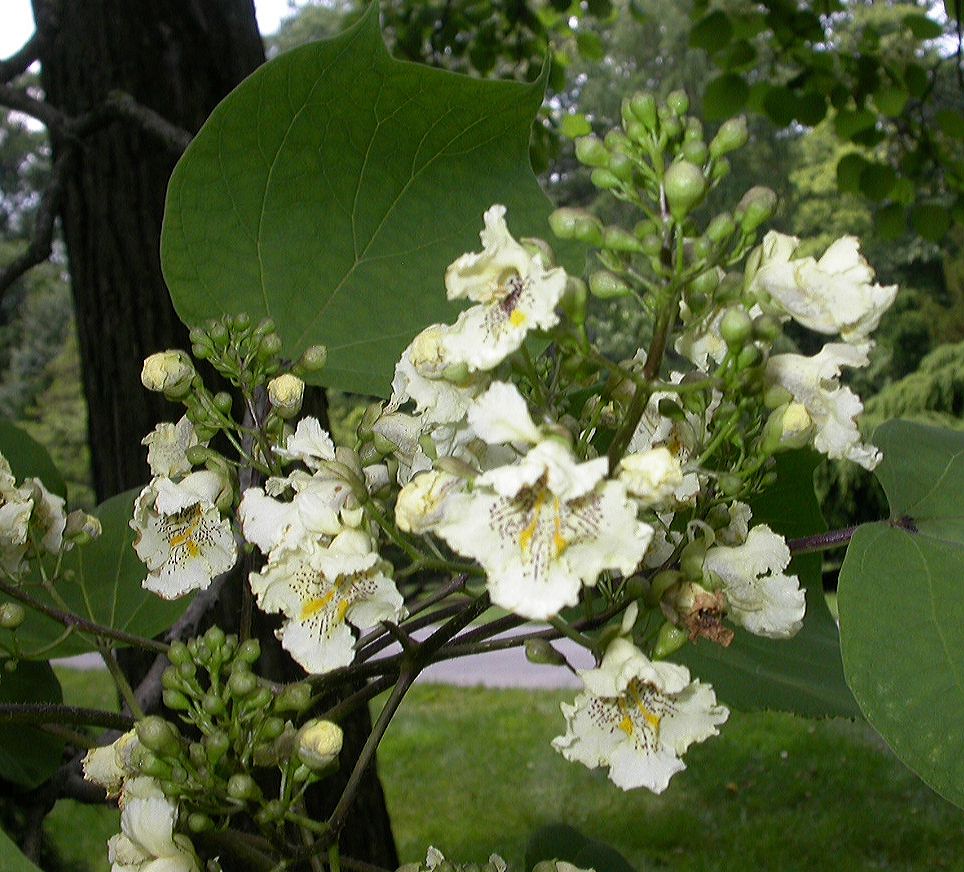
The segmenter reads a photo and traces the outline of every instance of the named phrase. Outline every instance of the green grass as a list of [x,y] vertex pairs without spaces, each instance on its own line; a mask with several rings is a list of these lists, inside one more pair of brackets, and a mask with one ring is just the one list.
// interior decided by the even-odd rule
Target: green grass
[[[624,793],[609,782],[604,772],[568,763],[549,747],[549,740],[564,729],[558,703],[573,696],[570,692],[469,689],[418,684],[392,723],[379,754],[379,766],[403,861],[420,860],[431,843],[453,860],[480,862],[495,850],[520,871],[528,835],[545,824],[564,822],[619,849],[637,869],[688,872],[718,870],[875,870],[964,869],[964,814],[934,794],[896,760],[868,726],[841,721],[809,721],[773,713],[733,714],[719,737],[692,749],[686,757],[689,768],[675,777],[666,793],[656,797],[644,791]],[[47,827],[69,869],[82,872],[107,870],[105,841],[117,828],[117,811],[58,802]],[[105,674],[60,672],[68,701],[109,706],[114,700]]]

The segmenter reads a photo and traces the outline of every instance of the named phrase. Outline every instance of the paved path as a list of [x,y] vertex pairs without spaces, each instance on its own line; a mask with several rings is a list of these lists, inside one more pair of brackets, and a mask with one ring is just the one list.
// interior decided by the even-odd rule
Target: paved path
[[[428,683],[499,688],[578,688],[582,686],[579,678],[563,667],[533,664],[526,659],[523,647],[450,660],[431,665],[420,675],[418,681]],[[578,669],[592,666],[591,655],[569,640],[565,639],[553,643]],[[78,669],[102,669],[104,664],[96,653],[55,661],[55,664]],[[382,657],[397,652],[397,648],[388,648]]]

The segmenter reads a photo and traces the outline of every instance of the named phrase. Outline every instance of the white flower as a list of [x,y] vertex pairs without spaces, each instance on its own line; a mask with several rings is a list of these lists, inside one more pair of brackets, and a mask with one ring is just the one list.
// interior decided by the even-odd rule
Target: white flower
[[567,721],[567,733],[551,742],[568,760],[582,763],[590,768],[608,765],[610,779],[624,790],[644,786],[657,794],[664,790],[673,774],[684,769],[685,765],[679,758],[691,744],[718,734],[717,727],[727,719],[729,710],[717,703],[712,688],[697,681],[691,681],[687,668],[667,662],[651,662],[629,640],[618,638],[609,645],[600,668],[578,671],[587,689],[570,705],[563,703],[561,707]]
[[771,231],[764,239],[762,262],[751,284],[751,288],[760,288],[788,314],[801,325],[824,334],[839,333],[844,342],[863,342],[878,325],[883,314],[896,298],[897,286],[882,286],[873,284],[874,272],[859,252],[859,240],[849,235],[835,241],[818,261],[811,257],[790,259],[798,240]]
[[754,634],[772,638],[790,638],[801,628],[805,612],[805,595],[796,576],[788,576],[782,573],[789,564],[791,555],[783,537],[775,533],[766,525],[758,525],[750,530],[745,543],[738,546],[714,546],[707,550],[703,565],[704,573],[711,573],[721,580],[726,598],[728,615],[734,622]]
[[728,506],[729,524],[715,533],[716,542],[726,545],[739,545],[746,541],[749,530],[749,522],[752,516],[752,512],[748,504],[739,501],[735,501]]
[[480,234],[483,245],[483,252],[465,254],[447,268],[445,280],[449,300],[469,299],[479,304],[463,311],[444,339],[444,358],[453,362],[463,362],[474,370],[490,370],[519,348],[530,330],[550,328],[559,322],[555,309],[566,287],[566,274],[562,268],[546,269],[541,256],[531,254],[511,237],[505,222],[505,206],[494,205],[484,215],[485,228]]
[[34,505],[32,489],[28,487],[17,487],[11,468],[5,457],[0,453],[0,565],[9,573],[14,574],[19,570],[27,548],[30,518]]
[[284,449],[277,449],[276,453],[283,458],[290,460],[301,460],[309,469],[316,470],[321,468],[324,461],[331,461],[335,459],[335,446],[329,434],[321,426],[320,422],[315,417],[305,417],[298,422],[295,433],[287,437]]
[[384,620],[399,621],[405,614],[402,598],[391,579],[385,575],[386,566],[372,550],[370,538],[362,531],[347,529],[336,536],[328,547],[314,545],[272,556],[262,573],[251,573],[250,584],[261,608],[267,612],[282,612],[288,619],[276,633],[285,648],[308,673],[323,673],[350,664],[354,656],[354,637],[346,622],[360,629],[373,626]]
[[192,423],[184,416],[175,424],[167,422],[158,424],[152,432],[143,438],[141,444],[148,447],[147,459],[153,476],[172,478],[190,473],[192,466],[186,455],[187,450],[199,442]]
[[866,347],[858,347],[845,343],[829,343],[813,358],[792,354],[775,355],[768,360],[766,372],[768,381],[781,385],[791,393],[795,401],[803,406],[815,426],[814,447],[831,458],[846,458],[870,470],[878,464],[881,458],[880,452],[872,446],[863,444],[855,420],[863,408],[861,401],[849,388],[840,386],[838,379],[842,366],[859,367],[867,365],[868,360]]
[[110,745],[90,749],[83,758],[82,764],[85,779],[104,788],[109,797],[118,795],[124,783],[135,771],[132,761],[133,756],[141,747],[134,729],[121,736]]
[[513,384],[504,382],[494,382],[470,407],[468,411],[469,425],[478,436],[490,444],[509,443],[535,444],[540,440],[541,434],[532,419],[525,400]]
[[451,328],[445,325],[433,324],[421,331],[403,352],[396,366],[392,386],[393,391],[388,411],[395,411],[409,400],[414,401],[416,413],[423,419],[423,424],[438,424],[456,423],[464,419],[470,402],[479,389],[479,383],[474,380],[463,384],[450,381],[445,375],[458,368],[461,362],[448,355],[446,340]]
[[230,569],[236,561],[236,547],[229,519],[222,519],[214,504],[222,487],[221,478],[214,472],[203,470],[189,474],[178,484],[164,477],[155,478],[138,496],[130,525],[137,533],[134,545],[136,552],[150,571],[142,586],[166,599],[178,598],[190,591],[208,588],[214,577]]
[[111,872],[201,872],[201,866],[190,840],[184,835],[173,833],[177,817],[177,805],[167,798],[152,778],[140,777],[128,781],[121,796],[121,833],[108,840],[108,857],[111,864]]
[[664,446],[626,455],[620,461],[618,475],[629,493],[645,506],[655,505],[662,502],[675,493],[683,484],[683,473],[678,459]]
[[34,506],[29,525],[34,529],[34,535],[40,538],[40,546],[50,554],[56,554],[60,551],[63,541],[63,535],[66,525],[65,500],[61,497],[50,492],[38,478],[29,478],[24,480],[24,487],[30,489]]
[[565,606],[576,604],[582,585],[594,585],[603,570],[615,570],[629,576],[639,563],[652,536],[652,527],[636,521],[636,510],[619,481],[605,481],[607,461],[603,458],[579,464],[565,445],[553,439],[541,441],[517,463],[493,469],[476,478],[472,491],[450,495],[436,531],[456,552],[476,559],[487,573],[489,592],[493,603],[530,619],[547,619]]

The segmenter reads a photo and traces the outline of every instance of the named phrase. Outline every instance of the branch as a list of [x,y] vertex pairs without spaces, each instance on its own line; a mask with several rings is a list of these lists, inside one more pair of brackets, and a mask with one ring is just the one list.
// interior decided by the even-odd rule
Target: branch
[[138,647],[163,653],[168,650],[168,646],[160,642],[95,623],[71,612],[65,612],[42,603],[17,588],[0,581],[0,591],[61,624],[66,627],[73,627],[82,632]]
[[6,83],[24,73],[34,61],[38,59],[40,49],[42,41],[39,32],[35,32],[20,50],[5,60],[0,60],[0,82]]
[[29,724],[64,723],[99,726],[111,729],[130,730],[135,720],[125,715],[101,710],[46,703],[1,703],[0,708],[0,723],[22,723]]

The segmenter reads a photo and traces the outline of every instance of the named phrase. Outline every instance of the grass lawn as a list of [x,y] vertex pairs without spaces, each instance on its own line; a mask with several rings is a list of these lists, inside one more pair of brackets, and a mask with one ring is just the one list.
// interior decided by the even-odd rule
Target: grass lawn
[[[427,844],[434,844],[453,860],[481,862],[496,850],[519,872],[529,833],[546,824],[564,822],[619,849],[637,869],[696,870],[964,870],[964,813],[935,795],[895,759],[867,726],[837,720],[817,722],[771,713],[733,714],[719,737],[692,749],[687,756],[688,770],[676,776],[661,797],[639,791],[624,793],[608,781],[603,770],[591,771],[566,761],[547,744],[564,727],[558,706],[571,692],[467,689],[418,684],[390,726],[378,759],[403,862],[423,858]],[[104,841],[117,827],[116,812],[60,802],[50,820],[49,830],[71,870],[107,870]],[[65,695],[73,700],[109,699],[106,675],[64,674]]]

